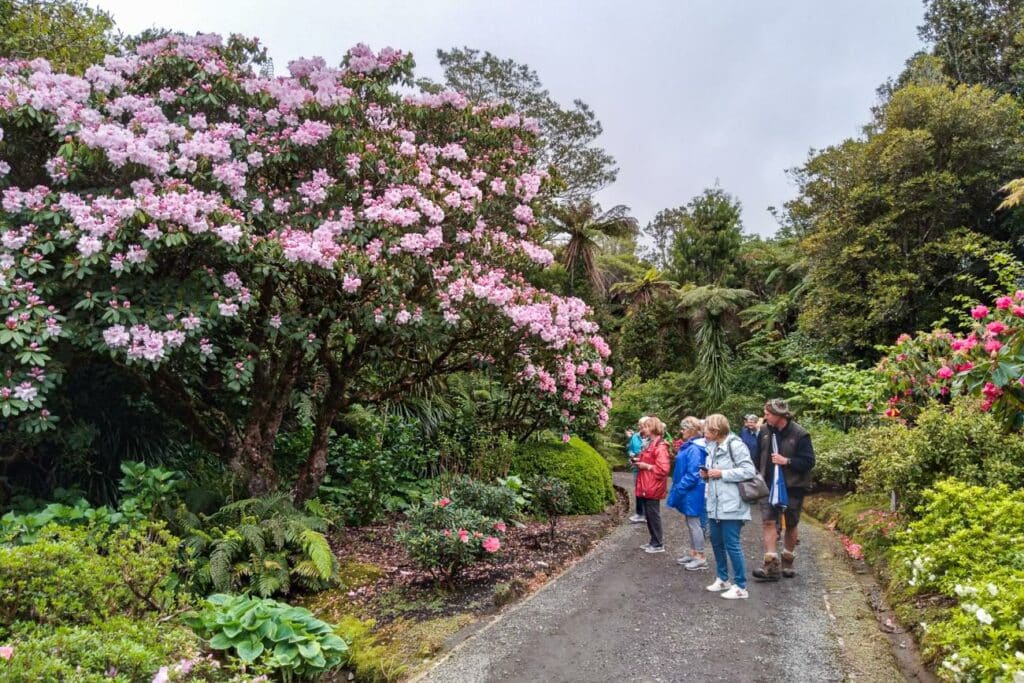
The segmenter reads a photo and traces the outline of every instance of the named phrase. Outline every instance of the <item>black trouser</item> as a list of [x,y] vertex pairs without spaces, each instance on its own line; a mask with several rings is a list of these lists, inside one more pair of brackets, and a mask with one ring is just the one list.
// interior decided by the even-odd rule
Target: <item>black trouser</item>
[[[644,512],[643,499],[637,496],[635,499],[635,511],[636,515],[640,516],[644,516]],[[634,470],[634,490],[636,487],[636,480],[638,475],[637,471]]]
[[650,535],[650,545],[659,547],[663,545],[662,526],[660,511],[660,499],[637,498],[643,501],[644,514],[646,518],[646,522]]

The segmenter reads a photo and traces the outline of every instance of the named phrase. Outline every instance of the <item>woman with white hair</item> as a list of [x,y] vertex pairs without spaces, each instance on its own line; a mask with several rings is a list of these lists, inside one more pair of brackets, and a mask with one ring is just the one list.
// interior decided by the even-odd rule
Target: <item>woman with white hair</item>
[[700,468],[704,463],[706,456],[706,441],[702,436],[703,428],[702,421],[690,415],[681,421],[680,428],[684,440],[676,455],[673,471],[673,484],[666,503],[668,507],[672,507],[684,515],[690,539],[690,552],[676,560],[688,570],[696,571],[708,568],[705,550],[704,522],[706,518],[705,505],[705,483],[700,474]]

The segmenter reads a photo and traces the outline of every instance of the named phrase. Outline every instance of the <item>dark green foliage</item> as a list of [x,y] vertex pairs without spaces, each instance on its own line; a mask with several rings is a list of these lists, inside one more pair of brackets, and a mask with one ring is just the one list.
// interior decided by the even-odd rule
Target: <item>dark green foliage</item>
[[558,516],[566,514],[571,510],[570,492],[568,485],[561,478],[538,475],[532,480],[532,487],[534,494],[532,507],[536,514],[545,518],[549,521],[549,539],[553,540],[556,530]]
[[208,640],[211,649],[223,651],[249,665],[256,663],[262,668],[279,673],[289,680],[293,676],[312,679],[344,663],[348,649],[347,643],[335,634],[332,626],[316,618],[306,609],[271,600],[239,595],[232,596],[217,594],[206,599],[201,609],[186,616],[185,621],[202,637]]
[[356,436],[340,435],[331,442],[328,464],[328,474],[319,492],[320,498],[339,511],[344,521],[349,524],[367,524],[389,511],[401,510],[423,499],[430,489],[425,481],[437,465],[438,451],[424,443],[415,425],[393,417],[381,419],[369,415],[369,423]]
[[[498,550],[505,526],[502,521],[486,516],[480,511],[442,497],[434,502],[414,507],[407,512],[406,521],[398,531],[395,538],[405,549],[412,561],[450,583],[463,568],[484,559]],[[496,541],[497,545],[488,550],[485,544]]]
[[337,561],[323,533],[328,522],[309,510],[298,510],[286,494],[275,494],[264,498],[244,499],[228,504],[212,515],[204,516],[186,534],[184,544],[186,555],[192,567],[191,580],[193,591],[201,593],[209,590],[254,593],[264,597],[277,594],[285,595],[297,588],[315,590],[325,588],[335,576]]
[[[499,485],[491,485],[463,476],[457,476],[447,485],[448,494],[455,503],[463,507],[472,508],[479,511],[486,516],[500,520],[511,520],[518,514],[517,493],[510,487]],[[442,491],[446,487],[442,483]]]
[[52,503],[36,510],[20,513],[9,511],[0,520],[0,544],[23,545],[34,543],[40,538],[40,532],[50,525],[71,526],[92,524],[109,525],[117,524],[124,520],[124,514],[104,506],[94,508],[83,499],[79,499],[72,504]]
[[201,657],[199,638],[187,627],[170,623],[158,623],[156,619],[115,616],[88,624],[63,625],[53,628],[40,628],[23,623],[15,625],[14,633],[7,644],[13,646],[14,653],[10,660],[0,664],[0,678],[5,681],[74,681],[78,683],[135,683],[152,680],[161,667],[185,660],[191,662],[191,680],[223,680],[228,677],[220,673],[209,659]]
[[862,462],[858,487],[862,490],[884,492],[895,490],[903,508],[911,512],[922,499],[925,491],[941,478],[953,476],[967,483],[988,486],[1004,483],[1012,488],[1024,487],[1024,436],[1018,433],[1003,433],[993,415],[982,412],[968,401],[958,401],[951,407],[936,404],[921,411],[915,428],[896,425],[875,433],[866,432],[870,453]]
[[741,205],[739,201],[717,186],[705,190],[683,207],[658,215],[665,221],[677,221],[671,246],[669,272],[673,279],[681,283],[690,283],[701,285],[734,286],[742,237]]
[[105,11],[93,8],[78,0],[0,0],[0,56],[12,59],[33,59],[39,57],[49,59],[55,70],[81,74],[88,66],[102,61],[103,57],[114,52],[117,40],[112,17]]
[[523,476],[540,475],[558,478],[565,482],[569,490],[569,512],[573,514],[597,514],[616,499],[609,466],[597,451],[577,437],[573,437],[567,444],[553,441],[537,441],[524,443],[514,463],[515,472]]

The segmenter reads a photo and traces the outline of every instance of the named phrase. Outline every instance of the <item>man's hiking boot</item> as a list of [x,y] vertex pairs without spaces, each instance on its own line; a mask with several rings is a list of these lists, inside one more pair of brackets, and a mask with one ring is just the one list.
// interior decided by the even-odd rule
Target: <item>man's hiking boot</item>
[[762,568],[753,570],[752,574],[754,578],[760,581],[776,581],[780,579],[781,574],[779,556],[774,553],[766,553],[764,556],[764,564]]
[[796,574],[794,569],[795,553],[788,550],[783,550],[781,553],[781,573],[784,578],[793,578]]

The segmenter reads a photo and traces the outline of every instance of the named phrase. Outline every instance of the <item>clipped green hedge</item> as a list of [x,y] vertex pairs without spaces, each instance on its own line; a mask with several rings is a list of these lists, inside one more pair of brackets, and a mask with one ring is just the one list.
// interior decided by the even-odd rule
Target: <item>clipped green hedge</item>
[[603,511],[605,506],[615,501],[615,495],[611,477],[611,470],[605,459],[591,446],[577,437],[573,437],[568,443],[551,441],[526,443],[522,446],[513,461],[513,471],[521,476],[540,475],[555,477],[564,481],[569,488],[570,514],[594,514]]

